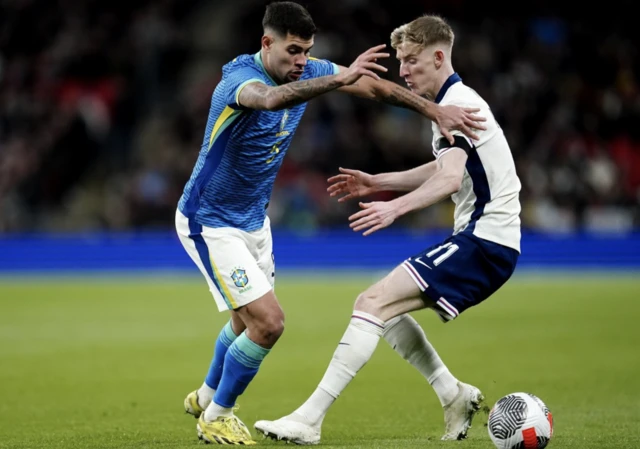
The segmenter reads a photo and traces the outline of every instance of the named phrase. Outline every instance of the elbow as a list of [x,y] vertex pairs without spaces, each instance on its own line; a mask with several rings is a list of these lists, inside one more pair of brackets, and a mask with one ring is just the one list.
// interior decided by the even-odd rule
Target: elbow
[[457,175],[450,175],[447,179],[448,191],[452,194],[456,193],[457,192],[461,189],[462,183],[462,177]]

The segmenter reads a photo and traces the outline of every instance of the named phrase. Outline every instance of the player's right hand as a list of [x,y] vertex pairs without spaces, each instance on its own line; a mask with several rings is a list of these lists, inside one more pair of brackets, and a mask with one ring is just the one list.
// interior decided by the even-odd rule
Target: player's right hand
[[352,85],[363,76],[368,76],[378,81],[381,78],[373,71],[375,70],[383,72],[388,72],[387,68],[375,62],[380,58],[387,58],[391,54],[379,52],[386,47],[386,44],[382,44],[371,48],[364,52],[345,70],[340,72],[337,76],[340,81],[343,85]]
[[374,176],[358,170],[346,169],[339,167],[340,174],[332,177],[327,180],[331,184],[327,189],[331,197],[334,197],[342,194],[346,194],[339,198],[337,202],[343,202],[355,198],[366,196],[376,192],[377,190],[374,183]]
[[464,108],[453,105],[439,106],[439,112],[436,121],[444,137],[453,145],[455,141],[451,130],[458,130],[473,140],[479,140],[478,134],[474,133],[473,129],[483,131],[487,129],[481,122],[486,121],[486,117],[475,115],[480,112],[480,108]]

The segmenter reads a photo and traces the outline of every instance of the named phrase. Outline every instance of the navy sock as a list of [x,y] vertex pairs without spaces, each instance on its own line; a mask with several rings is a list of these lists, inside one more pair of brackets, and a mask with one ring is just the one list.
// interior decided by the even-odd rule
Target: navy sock
[[222,378],[219,384],[214,397],[213,402],[223,407],[229,408],[234,407],[237,397],[241,395],[257,373],[261,363],[270,350],[262,347],[250,340],[244,332],[243,334],[236,339],[229,348],[225,357]]

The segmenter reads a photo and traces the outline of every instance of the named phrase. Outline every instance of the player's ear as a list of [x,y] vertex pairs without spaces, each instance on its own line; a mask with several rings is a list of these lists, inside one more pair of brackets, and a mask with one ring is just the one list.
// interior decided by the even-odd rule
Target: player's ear
[[271,36],[266,34],[264,35],[263,35],[261,40],[262,48],[266,50],[270,50],[274,42],[274,38]]
[[442,50],[438,49],[436,49],[434,53],[434,63],[437,69],[439,69],[444,63],[446,55],[445,54]]

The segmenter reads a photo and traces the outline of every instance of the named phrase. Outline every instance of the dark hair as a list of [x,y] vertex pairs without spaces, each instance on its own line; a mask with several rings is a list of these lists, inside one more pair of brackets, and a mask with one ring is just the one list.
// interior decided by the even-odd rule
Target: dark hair
[[308,11],[301,5],[293,2],[285,1],[271,3],[268,5],[262,22],[263,28],[272,30],[284,37],[289,33],[303,39],[311,39],[317,30],[312,18]]

